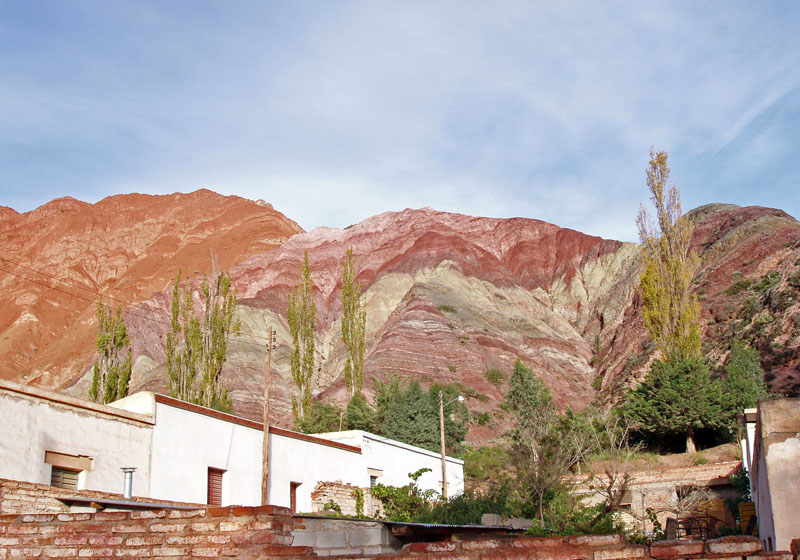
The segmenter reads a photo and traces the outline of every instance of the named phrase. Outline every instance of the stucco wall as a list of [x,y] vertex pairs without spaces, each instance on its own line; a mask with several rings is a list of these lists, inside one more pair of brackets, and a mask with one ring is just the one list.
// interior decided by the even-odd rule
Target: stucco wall
[[0,478],[12,479],[45,484],[50,484],[51,465],[45,463],[45,451],[92,457],[92,470],[85,471],[79,478],[79,487],[83,489],[122,492],[123,485],[122,467],[135,467],[134,492],[144,496],[148,491],[147,482],[150,477],[149,457],[151,449],[152,421],[142,416],[46,391],[2,381],[0,385]]
[[156,423],[153,440],[151,496],[160,499],[205,503],[207,499],[208,467],[224,470],[222,489],[222,504],[258,505],[260,501],[261,475],[261,431],[156,402]]
[[759,402],[753,461],[754,470],[751,476],[752,492],[757,511],[760,537],[768,549],[788,549],[792,540],[800,537],[800,519],[797,515],[797,505],[800,501],[800,423],[800,398],[765,399]]
[[[357,430],[317,434],[321,437],[360,447],[362,450],[365,480],[356,484],[363,486],[369,486],[368,468],[378,470],[383,472],[377,481],[385,485],[402,486],[409,483],[408,474],[427,467],[432,471],[424,474],[418,481],[418,486],[425,490],[431,489],[440,492],[442,476],[441,467],[441,455],[421,448],[385,438],[374,434]],[[454,496],[464,492],[463,460],[447,457],[446,462],[449,495]]]

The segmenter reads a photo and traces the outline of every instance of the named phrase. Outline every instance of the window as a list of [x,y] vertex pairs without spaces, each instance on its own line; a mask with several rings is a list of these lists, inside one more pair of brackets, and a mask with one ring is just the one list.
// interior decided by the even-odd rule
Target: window
[[208,485],[207,502],[209,505],[222,506],[222,487],[224,470],[210,467],[208,469]]
[[93,470],[93,459],[86,456],[74,455],[51,451],[45,451],[45,463],[51,465],[51,470],[50,485],[56,487],[74,490],[85,488],[85,472]]
[[297,513],[297,488],[302,484],[298,482],[290,482],[290,508],[293,513]]
[[370,486],[371,488],[376,486],[378,482],[378,478],[383,476],[384,474],[382,469],[368,468],[368,473],[370,480]]
[[52,466],[50,485],[56,487],[65,489],[76,490],[78,489],[78,480],[80,471],[67,469],[55,466]]

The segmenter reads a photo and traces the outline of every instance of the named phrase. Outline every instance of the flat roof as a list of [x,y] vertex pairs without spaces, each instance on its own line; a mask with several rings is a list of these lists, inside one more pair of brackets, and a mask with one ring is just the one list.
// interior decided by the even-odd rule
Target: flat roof
[[0,390],[55,403],[101,415],[114,417],[150,425],[155,425],[154,419],[149,416],[102,404],[61,394],[53,391],[42,389],[5,380],[0,380]]
[[[263,431],[264,427],[263,423],[222,412],[160,394],[154,394],[155,402],[200,414],[253,429]],[[356,453],[361,453],[361,448],[359,447],[324,438],[298,432],[270,425],[269,430],[270,434],[281,436]]]

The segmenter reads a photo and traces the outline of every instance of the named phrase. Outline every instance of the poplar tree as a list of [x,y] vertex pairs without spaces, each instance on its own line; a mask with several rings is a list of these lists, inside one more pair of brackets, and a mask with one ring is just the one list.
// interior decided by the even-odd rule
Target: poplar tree
[[108,403],[124,397],[128,394],[128,389],[132,364],[130,342],[121,313],[122,308],[118,307],[115,314],[103,304],[102,295],[98,301],[97,309],[98,329],[96,340],[98,358],[93,367],[93,376],[92,385],[89,392],[89,398],[95,402]]
[[227,358],[227,346],[230,336],[239,333],[240,321],[234,321],[237,296],[227,273],[214,273],[211,281],[205,276],[201,285],[202,312],[199,317],[195,312],[193,291],[182,284],[180,271],[173,287],[170,329],[167,333],[166,347],[169,378],[168,387],[170,395],[181,400],[226,412],[232,412],[232,404],[227,387],[223,387],[221,381],[222,368]]
[[314,370],[315,341],[314,328],[316,309],[312,296],[313,285],[311,280],[308,256],[309,252],[305,251],[304,260],[300,267],[298,284],[292,288],[288,296],[287,319],[293,343],[293,348],[290,360],[292,378],[297,389],[297,395],[292,395],[292,407],[294,419],[296,424],[311,411],[311,386]]
[[637,225],[642,247],[641,251],[642,259],[641,290],[644,322],[653,340],[666,359],[685,359],[700,356],[701,348],[699,325],[700,308],[696,297],[691,288],[691,281],[699,266],[699,257],[690,247],[693,225],[682,213],[679,192],[674,184],[668,186],[670,172],[667,152],[651,150],[649,166],[647,170],[647,182],[655,212],[655,222],[649,217],[646,208],[641,207],[637,219]]
[[366,311],[365,306],[361,293],[361,287],[356,281],[355,260],[352,254],[352,248],[348,248],[342,276],[342,297],[343,311],[341,323],[341,329],[342,339],[347,349],[347,353],[344,371],[346,385],[351,397],[362,391],[364,370]]

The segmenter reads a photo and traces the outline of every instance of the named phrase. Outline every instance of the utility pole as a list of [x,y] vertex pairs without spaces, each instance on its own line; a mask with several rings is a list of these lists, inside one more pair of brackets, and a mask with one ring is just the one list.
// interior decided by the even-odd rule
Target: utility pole
[[440,425],[441,447],[442,480],[442,500],[447,501],[447,489],[446,466],[445,443],[444,418],[443,391],[439,390]]
[[270,325],[268,326],[267,337],[267,354],[265,372],[264,407],[263,427],[262,460],[262,472],[261,505],[267,505],[268,501],[269,448],[269,398],[270,386],[271,364],[271,356],[275,338],[275,333]]

